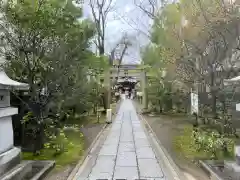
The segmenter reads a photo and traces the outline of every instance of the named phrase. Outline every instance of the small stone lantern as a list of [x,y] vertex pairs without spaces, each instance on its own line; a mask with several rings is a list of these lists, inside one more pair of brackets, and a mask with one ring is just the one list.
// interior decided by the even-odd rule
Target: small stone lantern
[[9,78],[3,70],[0,70],[0,177],[7,171],[17,164],[20,163],[20,155],[21,151],[18,147],[14,147],[13,137],[12,116],[18,113],[18,109],[10,106],[10,90],[13,88],[19,90],[28,90],[29,88],[28,84],[18,82],[13,80]]

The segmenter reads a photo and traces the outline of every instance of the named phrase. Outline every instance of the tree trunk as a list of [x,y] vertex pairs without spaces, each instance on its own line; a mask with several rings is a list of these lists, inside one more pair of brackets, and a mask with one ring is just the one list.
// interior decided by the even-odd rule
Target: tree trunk
[[215,119],[216,117],[217,119],[217,104],[216,106],[217,101],[217,97],[215,92],[213,92],[212,95],[212,111]]
[[212,66],[211,74],[211,78],[210,76],[211,80],[211,84],[210,82],[211,87],[212,103],[212,112],[215,119],[217,116],[217,109],[216,105],[217,101],[217,95],[216,97],[217,87],[215,85],[215,78],[214,69]]
[[160,113],[164,112],[163,111],[163,106],[161,100],[159,106],[160,104]]
[[93,112],[95,115],[97,111],[97,107],[95,103],[93,106]]
[[42,121],[38,126],[39,126],[37,129],[35,136],[34,148],[33,153],[33,154],[38,155],[39,151],[43,148],[44,144],[44,129]]
[[104,92],[101,96],[102,102],[104,109],[103,113],[106,114],[107,105],[106,102],[107,102],[106,99],[105,94],[106,96],[106,92]]
[[[109,97],[108,93],[109,93],[107,86],[106,88],[106,81],[107,81],[109,80],[107,79],[111,77],[106,77],[107,74],[105,72],[105,76],[104,83],[105,84],[104,91],[104,95],[102,96],[103,100],[103,105],[104,109],[103,113],[106,114],[107,109],[109,108],[108,105],[109,100],[108,99],[108,95]],[[99,44],[99,48],[98,46],[99,53],[100,55],[104,55],[105,50],[104,45],[104,37],[100,43]]]

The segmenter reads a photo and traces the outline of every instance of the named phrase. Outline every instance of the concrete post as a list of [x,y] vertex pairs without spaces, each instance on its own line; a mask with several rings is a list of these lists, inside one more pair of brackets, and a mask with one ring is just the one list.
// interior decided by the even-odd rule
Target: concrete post
[[111,82],[110,77],[110,69],[108,69],[105,71],[104,78],[104,83],[105,93],[106,109],[110,109],[111,99],[111,84],[110,80]]
[[112,123],[112,109],[107,109],[106,118],[106,122],[108,123]]
[[148,109],[148,102],[147,87],[147,79],[146,72],[143,70],[142,69],[141,76],[142,76],[141,79],[142,83],[141,81],[142,91],[142,92],[143,98],[142,96],[143,102],[143,107],[144,109]]

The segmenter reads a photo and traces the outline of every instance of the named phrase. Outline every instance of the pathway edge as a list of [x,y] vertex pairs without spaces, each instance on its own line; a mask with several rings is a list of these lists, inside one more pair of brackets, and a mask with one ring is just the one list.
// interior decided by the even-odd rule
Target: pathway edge
[[[94,147],[97,143],[97,142],[102,135],[105,130],[110,124],[105,124],[102,128],[101,130],[95,138],[91,144],[88,148],[84,153],[84,154],[80,160],[78,162],[74,168],[69,175],[67,179],[68,180],[76,180],[74,179],[78,172],[81,167],[87,158],[89,154]],[[117,101],[117,105],[115,114],[112,116],[115,117],[117,115],[119,108],[122,102],[122,101],[118,102]]]
[[187,179],[185,175],[181,171],[174,162],[173,160],[158,138],[157,138],[156,134],[153,130],[150,125],[140,112],[138,114],[144,122],[144,124],[146,124],[147,125],[151,134],[149,134],[149,135],[153,134],[152,135],[154,139],[153,140],[158,151],[164,162],[165,166],[167,166],[170,170],[174,178],[174,180],[185,180]]
[[84,161],[85,161],[89,154],[89,153],[93,148],[96,143],[97,142],[104,131],[109,124],[105,124],[102,128],[101,130],[95,138],[89,147],[88,147],[87,151],[85,151],[83,156],[82,157],[78,162],[77,164],[71,172],[68,177],[67,180],[74,180],[75,177],[78,171],[82,165]]

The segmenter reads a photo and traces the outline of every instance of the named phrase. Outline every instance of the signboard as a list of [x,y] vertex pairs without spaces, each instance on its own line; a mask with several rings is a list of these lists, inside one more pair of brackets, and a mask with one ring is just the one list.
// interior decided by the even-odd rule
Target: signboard
[[236,105],[236,111],[240,111],[240,103],[239,103],[237,104]]
[[239,157],[240,157],[240,146],[235,145],[235,155]]
[[198,114],[198,94],[192,93],[191,94],[191,114],[195,113]]

